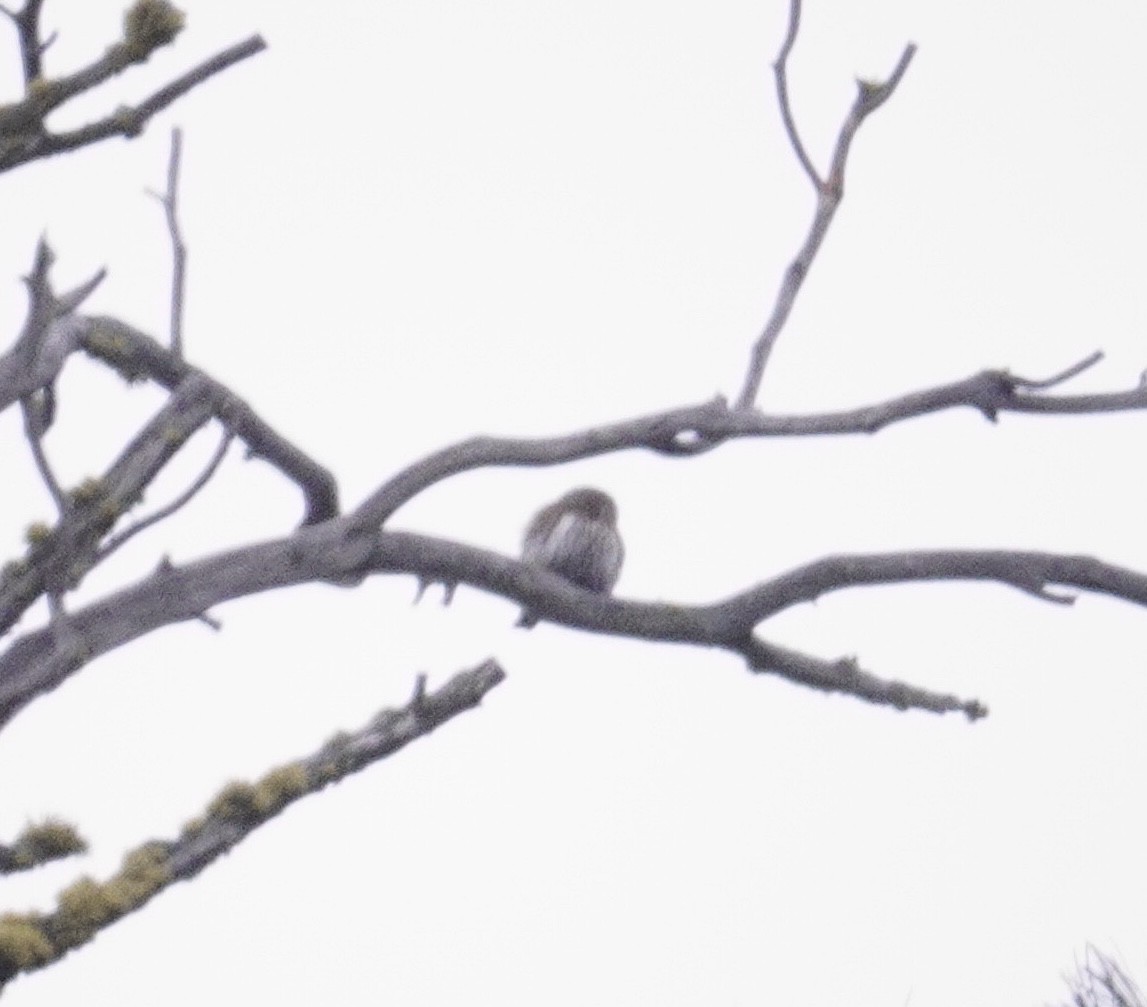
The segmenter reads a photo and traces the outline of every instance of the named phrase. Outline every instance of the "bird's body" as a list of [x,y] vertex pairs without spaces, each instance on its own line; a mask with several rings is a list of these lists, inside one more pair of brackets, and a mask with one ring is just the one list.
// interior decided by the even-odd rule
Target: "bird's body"
[[[586,590],[608,595],[617,581],[624,556],[624,549],[617,527],[617,508],[611,497],[602,491],[590,488],[574,489],[538,512],[527,527],[523,542],[522,557],[524,561],[547,569]],[[518,624],[529,627],[536,623],[537,616],[524,610]]]

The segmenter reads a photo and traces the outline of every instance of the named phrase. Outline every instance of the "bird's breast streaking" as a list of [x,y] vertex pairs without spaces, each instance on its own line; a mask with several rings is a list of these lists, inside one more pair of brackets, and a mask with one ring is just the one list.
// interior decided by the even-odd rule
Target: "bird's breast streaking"
[[[523,542],[522,557],[524,561],[545,568],[582,588],[596,593],[609,594],[617,581],[624,557],[624,547],[617,528],[617,508],[611,497],[602,491],[590,488],[574,489],[538,512],[527,527]],[[531,626],[538,620],[532,613],[524,611],[518,625]]]

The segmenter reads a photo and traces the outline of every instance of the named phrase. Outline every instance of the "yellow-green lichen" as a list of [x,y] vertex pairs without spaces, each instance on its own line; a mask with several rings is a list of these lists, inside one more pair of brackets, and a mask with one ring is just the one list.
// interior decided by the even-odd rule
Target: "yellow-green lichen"
[[266,816],[278,811],[292,800],[306,792],[308,788],[308,779],[306,771],[298,762],[272,769],[256,784],[254,794],[254,806],[261,815]]
[[55,949],[41,928],[39,915],[0,914],[0,975],[10,975],[50,961],[55,955]]
[[207,821],[202,816],[198,816],[185,823],[182,827],[180,835],[184,839],[188,839],[193,837],[202,831]]
[[46,80],[41,76],[37,76],[28,82],[26,89],[26,97],[34,101],[48,98],[56,88],[53,82]]
[[51,920],[51,929],[57,945],[61,949],[77,947],[87,942],[106,924],[122,915],[124,911],[107,887],[88,877],[83,877],[59,893],[57,909]]
[[30,546],[35,547],[42,544],[48,540],[52,534],[52,530],[50,526],[43,522],[34,522],[25,529],[24,536],[25,540]]
[[121,913],[125,913],[142,904],[169,882],[171,874],[165,847],[158,843],[148,843],[128,853],[125,857],[120,871],[108,881],[104,887],[115,904],[121,907]]
[[209,817],[225,819],[242,823],[262,817],[255,804],[255,789],[250,783],[236,781],[226,785],[212,800],[207,807],[206,812]]
[[127,854],[118,873],[102,884],[89,877],[83,877],[61,892],[58,897],[57,909],[48,922],[48,928],[58,948],[65,949],[76,947],[90,940],[101,928],[137,908],[168,882],[170,875],[164,846],[157,843],[149,843]]
[[130,384],[144,379],[147,375],[146,369],[133,361],[131,351],[131,342],[125,334],[105,326],[93,329],[83,340],[83,344],[88,353],[110,365],[125,380]]
[[88,848],[85,842],[72,824],[56,819],[48,819],[41,823],[28,825],[18,837],[13,845],[13,855],[18,866],[28,867],[84,851]]
[[172,42],[185,25],[185,14],[166,0],[137,0],[124,15],[124,42],[131,57],[138,60],[146,59],[154,50]]
[[106,328],[96,327],[88,335],[85,341],[87,346],[91,352],[99,354],[116,355],[126,353],[129,348],[129,341],[122,333]]
[[98,513],[99,517],[110,525],[115,523],[122,514],[122,510],[118,504],[108,499],[101,504]]
[[95,477],[87,477],[80,484],[69,491],[69,495],[74,502],[79,505],[90,503],[100,497],[105,488],[103,480]]

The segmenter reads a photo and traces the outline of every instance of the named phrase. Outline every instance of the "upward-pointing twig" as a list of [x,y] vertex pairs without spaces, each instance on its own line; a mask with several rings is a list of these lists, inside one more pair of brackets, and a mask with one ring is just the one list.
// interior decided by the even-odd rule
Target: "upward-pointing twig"
[[774,67],[780,108],[786,131],[797,158],[816,191],[817,205],[809,231],[802,246],[786,270],[771,313],[751,351],[750,361],[742,389],[736,403],[737,409],[750,409],[755,404],[769,356],[790,314],[796,299],[843,197],[843,183],[848,154],[855,134],[866,117],[889,98],[905,73],[915,51],[915,45],[907,45],[887,81],[882,84],[858,80],[858,94],[840,130],[827,176],[822,180],[799,137],[788,94],[786,70],[787,59],[794,45],[801,12],[801,0],[791,0],[788,31]]
[[173,260],[172,286],[170,310],[170,350],[178,359],[183,357],[183,313],[187,252],[177,215],[178,188],[182,149],[182,133],[179,127],[172,128],[166,192],[161,194],[152,190],[148,192],[163,205],[172,248]]

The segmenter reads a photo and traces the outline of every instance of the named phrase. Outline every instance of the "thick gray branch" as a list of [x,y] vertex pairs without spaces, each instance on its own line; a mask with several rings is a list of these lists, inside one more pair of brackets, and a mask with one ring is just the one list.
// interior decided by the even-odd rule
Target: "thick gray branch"
[[[1147,576],[1088,557],[1029,552],[949,551],[829,558],[752,587],[719,603],[691,606],[626,601],[583,592],[552,573],[486,550],[423,535],[387,532],[362,535],[346,517],[315,528],[303,528],[289,538],[241,548],[182,567],[164,567],[137,584],[68,615],[70,638],[80,646],[63,647],[49,629],[28,633],[0,656],[0,726],[31,700],[56,687],[84,663],[163,626],[196,618],[209,608],[231,599],[308,582],[349,583],[373,573],[404,573],[454,584],[467,584],[511,600],[555,622],[600,633],[720,648],[743,656],[753,669],[776,673],[804,684],[850,693],[872,701],[935,707],[908,701],[904,686],[858,676],[847,663],[792,658],[755,635],[758,624],[788,607],[847,586],[929,580],[990,580],[1045,597],[1052,586],[1076,588],[1147,605]],[[959,700],[959,708],[971,714],[979,705]]]

